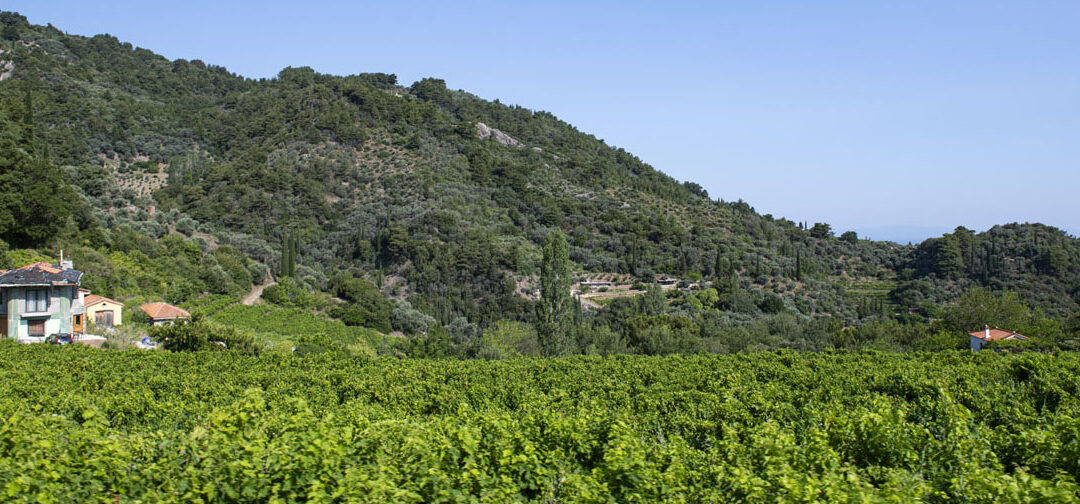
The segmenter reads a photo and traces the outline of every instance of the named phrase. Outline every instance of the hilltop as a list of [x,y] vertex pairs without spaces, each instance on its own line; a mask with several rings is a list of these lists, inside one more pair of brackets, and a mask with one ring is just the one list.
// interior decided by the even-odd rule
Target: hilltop
[[[84,37],[30,24],[16,14],[4,13],[0,93],[7,151],[20,160],[0,170],[56,170],[50,186],[70,207],[52,209],[55,226],[28,236],[16,210],[1,236],[14,248],[69,249],[104,295],[161,297],[174,302],[190,301],[206,293],[240,295],[282,269],[284,244],[295,240],[295,288],[325,293],[353,305],[326,313],[387,332],[423,333],[436,326],[447,328],[457,342],[472,340],[501,320],[531,323],[542,240],[555,229],[565,233],[579,278],[617,277],[646,286],[659,278],[674,278],[679,288],[668,293],[669,314],[692,320],[698,335],[778,317],[803,325],[827,317],[843,326],[892,315],[922,314],[927,320],[969,287],[1017,290],[1030,305],[1054,317],[1066,317],[1080,307],[1080,241],[1057,229],[1037,224],[1000,226],[979,234],[963,230],[911,247],[865,240],[847,232],[837,237],[829,225],[761,215],[747,202],[714,201],[698,184],[673,179],[634,156],[541,111],[487,101],[430,77],[405,86],[393,74],[324,75],[305,67],[284,69],[274,79],[248,79],[199,60],[170,60],[107,35]],[[589,310],[597,322],[628,315],[628,302],[616,300]]]

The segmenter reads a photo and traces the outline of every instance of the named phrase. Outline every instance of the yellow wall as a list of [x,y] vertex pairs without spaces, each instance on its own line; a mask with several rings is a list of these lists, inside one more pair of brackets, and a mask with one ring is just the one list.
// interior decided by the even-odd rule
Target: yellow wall
[[107,301],[103,301],[86,308],[87,322],[96,322],[96,313],[103,311],[114,311],[114,326],[118,326],[122,324],[122,305]]

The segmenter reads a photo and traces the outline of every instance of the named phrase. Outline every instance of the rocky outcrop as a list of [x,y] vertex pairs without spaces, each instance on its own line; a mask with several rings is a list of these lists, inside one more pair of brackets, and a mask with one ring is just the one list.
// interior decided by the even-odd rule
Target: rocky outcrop
[[500,130],[490,127],[483,123],[478,122],[477,125],[478,134],[479,138],[484,139],[492,137],[498,142],[503,145],[518,147],[521,147],[523,144]]
[[0,49],[0,81],[6,80],[12,76],[14,68],[14,64],[13,61],[5,60],[5,55],[6,51]]

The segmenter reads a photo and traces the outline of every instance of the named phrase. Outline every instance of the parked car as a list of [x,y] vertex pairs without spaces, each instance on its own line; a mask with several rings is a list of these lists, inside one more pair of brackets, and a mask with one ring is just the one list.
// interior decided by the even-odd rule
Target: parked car
[[73,341],[72,334],[68,333],[55,333],[46,337],[45,342],[49,344],[64,345],[71,344]]

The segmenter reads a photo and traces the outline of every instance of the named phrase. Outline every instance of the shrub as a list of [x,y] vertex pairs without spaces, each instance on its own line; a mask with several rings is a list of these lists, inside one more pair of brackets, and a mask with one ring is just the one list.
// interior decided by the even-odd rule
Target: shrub
[[252,355],[259,353],[251,335],[242,333],[234,328],[208,323],[200,316],[195,316],[190,320],[176,322],[151,328],[149,334],[152,340],[159,342],[164,349],[172,351],[204,351],[229,350]]

